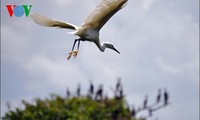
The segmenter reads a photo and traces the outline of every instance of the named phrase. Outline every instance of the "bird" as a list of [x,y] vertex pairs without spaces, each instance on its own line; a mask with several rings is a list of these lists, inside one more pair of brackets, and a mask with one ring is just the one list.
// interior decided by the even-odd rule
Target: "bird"
[[120,89],[120,93],[119,97],[120,99],[124,97],[123,90],[123,88]]
[[135,106],[132,106],[131,115],[134,119],[136,117],[136,113]]
[[77,92],[77,97],[80,97],[81,95],[81,86],[79,82],[77,89],[76,94]]
[[147,108],[148,96],[146,94],[145,99],[143,103],[143,109],[146,109]]
[[161,89],[158,89],[158,93],[156,101],[156,103],[159,103],[161,98]]
[[94,86],[91,80],[90,81],[90,85],[88,93],[88,97],[91,98],[93,97],[94,91]]
[[119,78],[116,85],[116,91],[118,91],[120,89],[121,85],[121,78]]
[[69,88],[67,88],[66,93],[67,98],[69,98],[71,93],[70,92]]
[[169,94],[167,91],[166,87],[164,90],[164,105],[167,105],[168,104]]
[[[101,0],[99,4],[96,7],[86,18],[81,26],[77,26],[70,23],[57,20],[49,18],[45,16],[40,15],[36,13],[32,13],[30,16],[33,20],[35,22],[40,25],[44,26],[53,27],[64,28],[74,30],[76,31],[70,32],[68,33],[77,36],[79,36],[79,38],[74,40],[74,43],[71,51],[69,52],[67,60],[68,59],[69,60],[73,55],[74,59],[77,55],[79,51],[80,41],[86,41],[93,42],[96,44],[100,51],[104,52],[106,48],[112,49],[113,50],[120,54],[120,52],[116,49],[112,43],[108,42],[103,42],[101,45],[99,35],[100,30],[105,24],[112,16],[126,5],[128,0]],[[74,48],[76,44],[77,41],[78,43],[78,45],[76,50],[74,52]]]
[[152,117],[153,113],[153,112],[152,108],[148,108],[149,116],[150,117]]
[[99,85],[99,87],[96,93],[95,100],[102,100],[103,96],[103,85],[101,85],[103,84]]
[[94,86],[91,80],[90,82],[90,87],[89,91],[91,95],[94,93]]

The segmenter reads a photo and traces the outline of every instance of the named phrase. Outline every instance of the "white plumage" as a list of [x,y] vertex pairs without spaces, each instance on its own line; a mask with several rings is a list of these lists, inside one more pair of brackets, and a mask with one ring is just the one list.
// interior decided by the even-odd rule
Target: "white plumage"
[[[107,42],[102,43],[102,46],[100,43],[99,36],[99,32],[100,30],[109,19],[118,11],[122,8],[124,7],[128,0],[101,0],[101,1],[92,12],[88,16],[80,27],[77,26],[66,22],[60,21],[43,16],[40,15],[35,13],[30,16],[37,24],[50,27],[56,27],[69,29],[74,30],[73,34],[80,37],[79,39],[75,39],[74,44],[72,48],[72,50],[69,54],[68,59],[69,60],[72,55],[75,57],[77,56],[80,43],[80,41],[90,41],[95,43],[99,49],[103,52],[105,51],[105,48],[109,48],[116,51],[116,52],[120,53],[120,52],[116,50],[112,44]],[[73,51],[74,49],[74,47],[77,41],[78,41],[78,45],[77,50]]]

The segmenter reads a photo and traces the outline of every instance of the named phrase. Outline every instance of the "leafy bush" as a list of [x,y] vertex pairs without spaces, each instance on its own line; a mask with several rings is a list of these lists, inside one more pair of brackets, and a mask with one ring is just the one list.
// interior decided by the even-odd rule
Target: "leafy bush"
[[[148,117],[151,117],[153,112],[162,108],[168,105],[168,92],[165,91],[163,95],[164,97],[163,101],[161,101],[161,90],[159,89],[158,95],[156,101],[156,103],[151,105],[147,104],[147,95],[143,105],[136,110],[135,108],[130,108],[127,104],[123,92],[123,88],[119,80],[115,88],[113,91],[115,95],[113,98],[109,98],[105,95],[103,95],[103,85],[100,85],[96,92],[94,92],[94,87],[92,83],[90,83],[90,87],[87,95],[81,95],[80,83],[78,86],[75,97],[71,95],[69,89],[67,89],[65,98],[55,94],[51,94],[50,97],[43,100],[38,98],[32,103],[23,100],[24,109],[17,108],[14,110],[10,110],[1,118],[4,120],[144,120]],[[136,118],[136,114],[145,110],[149,111],[149,115],[144,118]]]
[[21,109],[17,108],[15,111],[11,111],[7,112],[3,118],[3,120],[113,120],[118,119],[123,120],[134,120],[132,119],[131,118],[131,113],[127,108],[124,99],[118,99],[120,100],[114,99],[106,99],[99,101],[94,100],[87,97],[83,97],[63,98],[59,96],[55,95],[51,99],[47,99],[43,100],[39,99],[35,99],[35,104],[32,104],[25,101],[21,102],[25,105],[25,109]]

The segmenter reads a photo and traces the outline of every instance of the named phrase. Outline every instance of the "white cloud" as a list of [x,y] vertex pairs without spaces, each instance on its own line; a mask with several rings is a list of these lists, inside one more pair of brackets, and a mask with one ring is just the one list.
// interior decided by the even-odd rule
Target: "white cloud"
[[149,11],[150,9],[156,1],[157,0],[142,0],[142,7],[143,7],[145,11]]
[[27,48],[28,41],[28,37],[20,32],[8,26],[2,25],[1,28],[2,28],[1,32],[2,36],[1,35],[2,40],[1,41],[2,59],[5,60],[17,61],[21,58],[17,56],[23,56],[25,52],[26,51],[22,51]]
[[56,0],[56,2],[55,0],[56,4],[60,7],[65,7],[71,4],[72,0]]
[[[41,78],[43,78],[44,82],[43,83],[45,84],[53,87],[64,88],[68,85],[76,85],[76,83],[80,81],[83,82],[86,80],[85,77],[80,70],[78,66],[74,64],[67,61],[62,61],[54,60],[54,61],[44,56],[36,55],[37,56],[32,56],[27,63],[24,63],[24,67],[31,76],[36,79]],[[35,83],[34,81],[30,81],[30,83],[28,86],[28,88],[35,90],[39,89],[38,88],[37,86],[40,84],[39,81],[34,84]],[[66,78],[72,78],[75,80],[71,81],[71,79]],[[43,87],[43,85],[40,86]],[[35,77],[36,76],[38,77]]]
[[156,63],[161,70],[170,74],[179,74],[183,73],[185,68],[183,67],[185,66],[179,66],[172,64],[168,63],[162,58],[157,58],[156,61]]

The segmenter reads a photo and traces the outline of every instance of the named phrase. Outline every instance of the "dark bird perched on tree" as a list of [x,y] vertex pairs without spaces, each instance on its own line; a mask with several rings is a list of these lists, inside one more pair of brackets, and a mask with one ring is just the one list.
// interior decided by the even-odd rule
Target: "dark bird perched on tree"
[[131,115],[134,119],[136,116],[136,110],[134,106],[133,106],[131,111]]
[[120,99],[123,98],[123,87],[121,83],[121,78],[119,78],[116,85],[115,89],[114,93],[115,91],[115,97],[116,99]]
[[76,93],[78,98],[79,97],[81,96],[81,87],[79,82]]
[[167,105],[168,103],[169,95],[165,87],[164,94],[164,105]]
[[143,104],[143,109],[146,109],[147,108],[148,96],[146,94]]
[[94,86],[91,80],[90,81],[90,87],[88,93],[88,97],[92,99],[93,98],[94,90]]
[[123,88],[121,87],[118,92],[118,94],[115,93],[115,99],[119,100],[123,98],[124,96]]
[[153,112],[152,108],[150,108],[148,109],[149,113],[149,116],[152,117],[153,113]]
[[158,89],[158,93],[156,103],[159,103],[161,98],[161,89]]
[[119,96],[120,99],[124,97],[123,90],[122,86],[119,92],[120,93]]
[[103,85],[100,85],[96,93],[95,100],[101,100],[103,97]]
[[121,78],[119,78],[117,83],[116,86],[116,91],[120,91],[119,90],[121,86]]
[[69,88],[67,88],[66,93],[66,97],[69,98],[71,94]]

